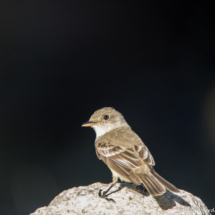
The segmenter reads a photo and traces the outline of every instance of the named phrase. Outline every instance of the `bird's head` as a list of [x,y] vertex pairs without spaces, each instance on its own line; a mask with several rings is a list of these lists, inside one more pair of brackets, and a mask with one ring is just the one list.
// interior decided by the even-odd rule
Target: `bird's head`
[[98,136],[96,137],[101,136],[110,131],[116,128],[123,126],[129,126],[125,120],[122,114],[111,107],[105,107],[103,108],[98,110],[94,112],[94,114],[90,117],[89,121],[83,124],[82,126],[85,127],[90,127],[94,128],[95,131],[97,135]]

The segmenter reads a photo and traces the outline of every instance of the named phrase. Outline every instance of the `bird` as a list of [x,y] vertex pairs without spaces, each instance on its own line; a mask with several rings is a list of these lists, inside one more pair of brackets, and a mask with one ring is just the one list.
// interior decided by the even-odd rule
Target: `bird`
[[153,196],[158,196],[164,194],[166,191],[166,189],[174,193],[178,193],[180,191],[175,186],[166,180],[157,173],[154,168],[155,164],[154,158],[147,147],[143,142],[139,136],[134,132],[126,121],[122,114],[116,110],[112,107],[104,107],[94,112],[88,121],[81,126],[84,127],[92,127],[96,133],[95,146],[97,158],[101,160],[108,166],[112,173],[113,183],[107,190],[102,193],[102,190],[99,191],[99,196],[107,199],[108,201],[107,195],[108,196],[107,192],[118,182],[118,179],[125,182],[133,183],[138,186],[144,185],[148,192]]

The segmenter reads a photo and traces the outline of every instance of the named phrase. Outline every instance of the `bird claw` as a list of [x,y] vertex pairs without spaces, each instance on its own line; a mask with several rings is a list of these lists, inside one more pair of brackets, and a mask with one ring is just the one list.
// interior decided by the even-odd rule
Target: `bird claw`
[[[99,191],[99,197],[103,197],[105,195],[106,191],[103,191],[101,188]],[[102,192],[103,192],[103,193],[102,194]]]
[[137,191],[138,190],[145,195],[149,194],[148,193],[147,188],[146,190],[145,186],[139,185],[137,186],[136,187]]
[[108,201],[111,202],[116,203],[114,199],[110,198],[104,198]]
[[110,202],[113,201],[111,202],[117,203],[111,198],[107,198],[108,195],[106,195],[107,191],[103,191],[101,188],[99,191],[99,197],[102,198],[103,198]]
[[136,185],[136,189],[141,191],[145,191],[145,189],[142,185],[138,185],[137,187]]

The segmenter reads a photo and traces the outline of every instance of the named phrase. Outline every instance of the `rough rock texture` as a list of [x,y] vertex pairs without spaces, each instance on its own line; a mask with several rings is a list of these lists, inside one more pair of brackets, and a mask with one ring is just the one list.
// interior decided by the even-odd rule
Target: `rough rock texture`
[[[161,196],[153,197],[146,192],[145,193],[132,184],[125,184],[124,188],[118,192],[111,194],[108,198],[113,198],[115,202],[100,198],[98,194],[100,188],[106,190],[111,184],[94,183],[94,184],[84,187],[77,187],[64,191],[54,198],[49,205],[38,209],[30,215],[79,215],[83,214],[90,215],[114,215],[118,214],[127,215],[149,215],[176,214],[180,215],[189,214],[210,214],[210,213],[205,205],[200,199],[185,191],[181,190],[179,194],[174,194],[168,191]],[[119,183],[111,190],[115,191],[114,190],[119,187]]]

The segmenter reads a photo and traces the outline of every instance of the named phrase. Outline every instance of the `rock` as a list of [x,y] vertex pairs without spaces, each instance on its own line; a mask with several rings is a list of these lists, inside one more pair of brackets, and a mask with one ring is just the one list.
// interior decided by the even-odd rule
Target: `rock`
[[[83,214],[90,215],[114,215],[118,214],[127,215],[156,215],[169,214],[188,215],[193,214],[197,215],[201,214],[211,214],[207,208],[200,198],[193,196],[192,194],[182,190],[181,189],[179,194],[174,194],[168,191],[164,194],[160,196],[155,197],[151,196],[148,192],[143,192],[143,190],[137,188],[135,185],[126,183],[123,189],[117,192],[112,194],[108,197],[113,199],[115,202],[104,199],[99,197],[98,193],[100,189],[105,190],[112,184],[95,183],[88,186],[75,187],[71,189],[64,191],[54,198],[49,205],[38,209],[30,215],[79,215]],[[116,189],[121,185],[118,183],[112,190]]]

